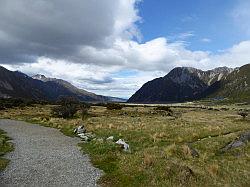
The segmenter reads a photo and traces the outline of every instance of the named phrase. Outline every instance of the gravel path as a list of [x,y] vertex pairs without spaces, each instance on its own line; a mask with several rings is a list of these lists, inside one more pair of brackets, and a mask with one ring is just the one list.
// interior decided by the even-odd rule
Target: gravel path
[[11,159],[10,163],[4,172],[0,173],[0,186],[75,186],[97,186],[96,182],[100,177],[102,172],[92,166],[87,155],[82,154],[77,146],[80,141],[78,138],[71,138],[64,135],[56,129],[48,128],[33,124],[10,120],[0,120],[0,128],[7,132],[9,137],[13,138],[15,149],[12,153],[8,154],[5,158]]

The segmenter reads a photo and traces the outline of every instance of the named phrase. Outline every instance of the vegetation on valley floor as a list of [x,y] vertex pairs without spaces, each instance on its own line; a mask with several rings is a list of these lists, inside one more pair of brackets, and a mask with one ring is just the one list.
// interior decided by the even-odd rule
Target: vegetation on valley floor
[[13,150],[13,146],[12,143],[9,142],[10,139],[3,130],[0,129],[0,171],[4,170],[8,164],[9,162],[10,161],[2,157],[5,155],[5,154]]
[[[90,116],[83,121],[80,109],[73,118],[69,119],[58,118],[51,115],[51,109],[55,106],[49,105],[36,105],[29,107],[8,109],[0,111],[0,117],[27,121],[40,124],[51,127],[58,128],[67,135],[73,135],[73,129],[80,124],[84,124],[88,131],[95,133],[97,137],[96,141],[80,144],[84,152],[89,154],[94,165],[102,170],[106,173],[99,182],[104,186],[211,186],[222,186],[226,185],[239,186],[249,186],[250,176],[250,148],[249,143],[244,146],[222,153],[218,151],[230,142],[234,140],[242,133],[250,130],[249,126],[250,122],[249,116],[244,119],[238,114],[240,108],[245,110],[249,110],[249,105],[239,106],[203,106],[193,103],[189,105],[185,104],[171,105],[171,112],[183,114],[176,116],[166,115],[161,108],[157,108],[151,105],[146,106],[134,105],[131,108],[128,104],[119,109],[107,110],[106,106],[92,106],[88,111]],[[125,152],[118,146],[111,141],[105,141],[108,136],[114,136],[115,140],[122,138],[129,144],[131,148],[130,152]],[[193,154],[195,150],[198,154]]]

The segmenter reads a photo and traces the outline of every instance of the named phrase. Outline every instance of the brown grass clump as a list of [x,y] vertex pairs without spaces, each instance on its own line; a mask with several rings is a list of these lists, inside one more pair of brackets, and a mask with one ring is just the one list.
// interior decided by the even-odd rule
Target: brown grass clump
[[143,163],[145,167],[150,167],[154,165],[152,164],[154,164],[156,160],[155,161],[155,157],[148,153],[144,153]]
[[219,169],[219,165],[217,164],[212,164],[208,166],[207,171],[208,171],[210,175],[215,176],[218,174]]
[[180,163],[174,162],[170,162],[166,169],[166,174],[173,182],[174,183],[178,185],[176,186],[190,186],[193,179],[195,179],[195,174],[194,172],[189,166],[185,165],[181,165]]
[[159,132],[155,133],[151,136],[153,140],[153,142],[157,142],[162,140],[162,139],[166,137],[166,133],[164,132],[160,132],[158,133]]
[[192,151],[188,145],[182,145],[182,152],[184,156],[188,157],[192,157]]
[[172,156],[176,153],[177,148],[176,144],[172,144],[168,146],[164,149],[166,157],[168,158]]

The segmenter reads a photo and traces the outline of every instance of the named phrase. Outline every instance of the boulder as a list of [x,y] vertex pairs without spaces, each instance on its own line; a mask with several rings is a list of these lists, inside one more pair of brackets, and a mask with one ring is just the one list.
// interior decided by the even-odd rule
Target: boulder
[[114,140],[114,136],[111,136],[106,139],[108,141],[113,141]]
[[242,133],[239,138],[239,140],[245,143],[248,143],[246,142],[250,141],[250,131],[248,131],[243,133]]
[[246,145],[247,142],[250,141],[250,131],[248,131],[243,133],[239,136],[240,137],[231,142],[220,150],[223,152],[225,152],[231,149],[239,147]]
[[83,133],[77,135],[82,139],[82,140],[86,142],[90,140],[88,136],[87,136]]
[[86,130],[84,126],[85,125],[82,125],[78,126],[78,127],[74,129],[74,133],[77,134],[81,134],[86,132]]
[[86,134],[84,135],[90,138],[91,139],[95,138],[95,134],[94,134],[91,132],[87,133],[83,133]]
[[129,151],[129,144],[126,143],[123,139],[119,139],[116,143],[116,144],[121,145],[124,151]]
[[190,151],[192,157],[199,157],[199,155],[198,151],[189,144],[187,144],[188,147]]

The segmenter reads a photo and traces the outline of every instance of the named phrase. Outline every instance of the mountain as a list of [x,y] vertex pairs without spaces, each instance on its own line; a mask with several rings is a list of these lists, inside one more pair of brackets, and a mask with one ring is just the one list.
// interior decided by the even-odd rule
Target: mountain
[[79,89],[68,82],[60,79],[51,78],[47,78],[43,75],[38,75],[31,77],[27,76],[27,75],[17,71],[13,72],[6,69],[0,66],[0,97],[9,98],[9,97],[18,98],[22,98],[42,100],[52,100],[50,101],[56,100],[61,96],[70,96],[75,97],[82,101],[91,102],[109,102],[118,101],[120,102],[125,100],[117,98],[103,96],[99,95]]
[[210,86],[208,90],[203,94],[207,96],[207,97],[214,98],[216,97],[221,98],[227,98],[235,102],[249,102],[250,104],[250,64],[247,64],[239,68],[237,68],[231,73],[228,76],[224,77],[219,81]]
[[166,76],[152,80],[143,85],[127,102],[140,103],[154,103],[175,102],[179,102],[193,100],[205,97],[204,94],[206,92],[212,95],[212,88],[210,92],[206,91],[215,84],[225,79],[228,75],[232,73],[234,69],[229,68],[225,67],[222,67],[207,71],[204,71],[197,69],[189,67],[178,67],[170,71]]
[[38,80],[42,81],[46,83],[48,83],[52,82],[57,84],[69,90],[83,100],[90,101],[88,100],[97,101],[105,101],[110,100],[107,97],[99,95],[97,95],[93,93],[86,91],[82,89],[80,89],[74,86],[70,83],[64,80],[60,79],[52,78],[48,78],[43,75],[39,74],[32,76],[32,78]]
[[[97,95],[91,92],[85,91],[87,90],[80,89],[74,86],[70,83],[66,81],[61,79],[51,78],[47,78],[46,76],[39,74],[32,76],[33,79],[39,80],[45,82],[53,82],[58,84],[64,87],[69,90],[73,93],[77,95],[78,95],[79,98],[82,98],[82,100],[89,101],[109,102],[126,102],[126,99],[125,99],[114,97],[107,96]],[[86,98],[83,98],[84,97]]]
[[61,85],[54,82],[48,82],[46,83],[42,81],[38,80],[36,80],[22,73],[17,71],[13,72],[6,69],[2,67],[0,67],[0,92],[1,96],[7,97],[24,98],[32,99],[49,100],[55,100],[61,95],[69,96],[73,96],[73,94],[70,90],[66,89]]

